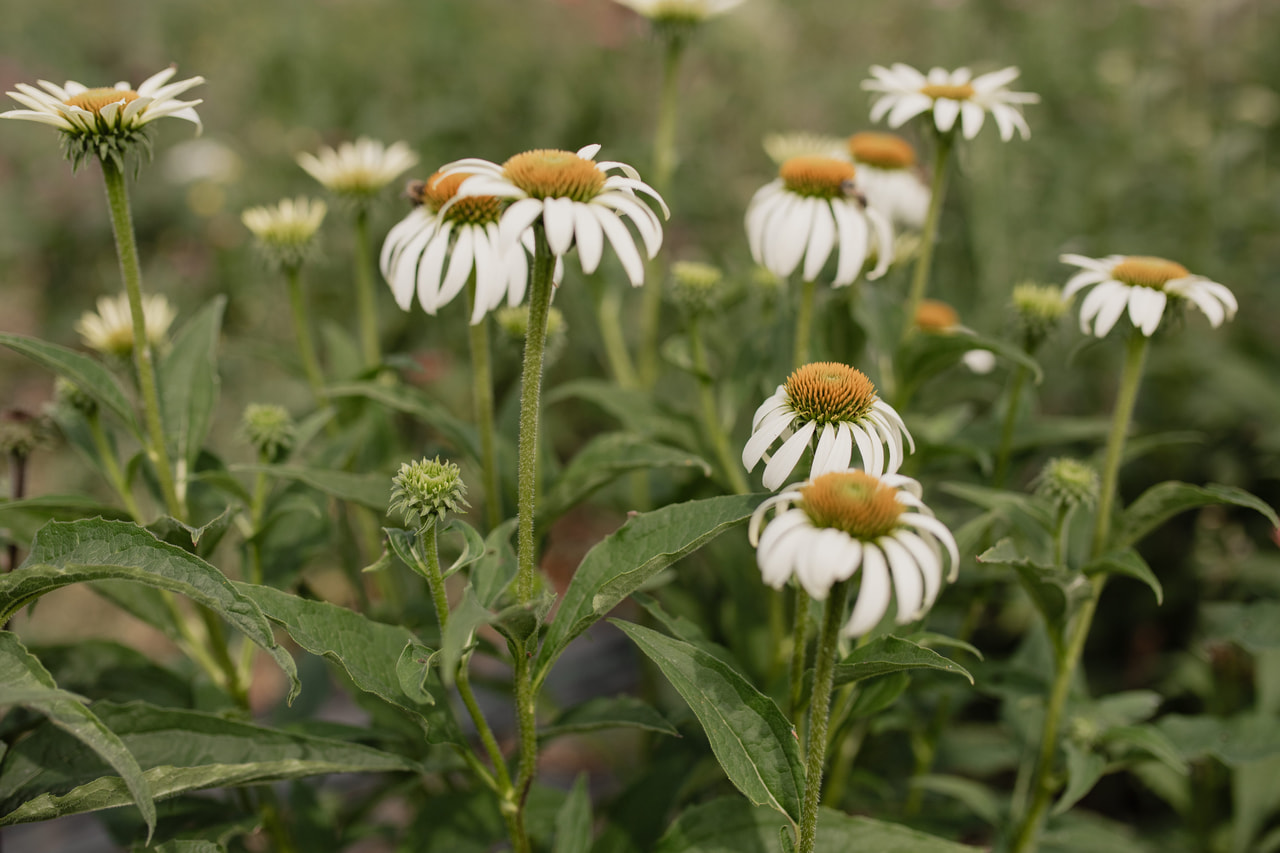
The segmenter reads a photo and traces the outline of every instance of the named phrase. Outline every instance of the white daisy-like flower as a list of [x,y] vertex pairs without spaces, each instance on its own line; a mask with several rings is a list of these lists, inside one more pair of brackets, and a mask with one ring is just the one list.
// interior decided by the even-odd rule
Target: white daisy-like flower
[[477,291],[470,323],[478,323],[506,297],[510,306],[518,305],[524,296],[528,274],[526,248],[519,242],[504,246],[499,229],[503,200],[494,196],[469,196],[454,200],[458,188],[470,176],[459,173],[444,175],[439,171],[423,182],[412,182],[408,192],[418,205],[388,233],[380,254],[380,268],[401,310],[410,310],[415,294],[426,313],[433,315],[461,291],[474,271]]
[[983,126],[986,113],[991,112],[1003,141],[1010,141],[1016,128],[1024,139],[1029,138],[1030,132],[1019,105],[1039,102],[1039,96],[1033,93],[1011,91],[1006,87],[1021,74],[1018,68],[1012,66],[975,77],[967,67],[950,72],[936,67],[925,74],[903,63],[895,63],[890,69],[875,64],[870,70],[875,79],[862,82],[862,89],[880,93],[872,107],[870,118],[876,123],[887,116],[889,127],[899,127],[917,115],[932,111],[934,124],[941,133],[951,132],[959,118],[961,132],[966,139],[973,139]]
[[386,147],[382,142],[361,136],[354,142],[344,142],[337,149],[322,147],[317,156],[307,152],[299,153],[296,159],[300,166],[328,189],[336,194],[359,198],[375,195],[390,183],[418,162],[417,156],[403,140]]
[[815,133],[799,131],[801,132],[774,133],[766,136],[762,141],[763,149],[776,166],[780,166],[787,161],[797,157],[821,157],[837,159],[848,159],[849,154],[845,140],[838,137]]
[[837,362],[817,362],[798,368],[757,410],[753,418],[752,435],[743,450],[742,461],[748,472],[752,471],[777,439],[785,439],[776,453],[769,459],[763,474],[763,486],[774,490],[787,480],[816,433],[818,437],[809,477],[849,468],[856,448],[864,469],[874,475],[897,472],[904,459],[904,440],[914,453],[914,441],[897,411],[879,398],[872,382],[861,371]]
[[870,132],[853,134],[847,141],[847,149],[857,169],[856,184],[871,206],[885,212],[895,224],[917,231],[922,230],[931,198],[931,191],[917,165],[916,151],[908,141],[894,134]]
[[[104,354],[126,358],[132,356],[134,345],[132,317],[127,293],[121,293],[114,297],[106,296],[97,299],[97,312],[84,312],[74,327],[87,347]],[[145,334],[152,347],[160,348],[166,341],[167,332],[177,314],[166,298],[158,294],[143,294],[142,301]]]
[[264,252],[282,266],[295,266],[305,258],[312,240],[327,212],[327,207],[323,201],[299,197],[295,199],[283,199],[277,205],[252,207],[242,212],[241,221],[253,233]]
[[1203,276],[1191,274],[1182,264],[1156,257],[1113,255],[1098,260],[1073,254],[1060,255],[1060,261],[1082,268],[1064,287],[1061,298],[1065,301],[1084,288],[1093,286],[1093,290],[1082,300],[1080,318],[1082,331],[1102,338],[1113,328],[1126,309],[1133,326],[1149,337],[1157,329],[1169,301],[1186,300],[1200,310],[1214,327],[1234,317],[1239,305],[1228,288]]
[[205,78],[197,76],[169,84],[177,68],[171,66],[148,78],[135,89],[126,82],[117,82],[114,87],[91,88],[74,81],[68,81],[61,86],[42,80],[38,81],[40,89],[21,82],[7,95],[29,109],[13,110],[0,114],[0,118],[26,120],[47,124],[62,130],[67,156],[77,164],[88,156],[120,158],[132,144],[146,141],[142,131],[149,122],[169,116],[192,122],[200,131],[201,121],[194,108],[203,100],[182,101],[178,96],[203,83]]
[[815,281],[835,249],[839,256],[833,287],[853,284],[870,254],[876,256],[876,264],[868,279],[878,278],[886,271],[893,256],[893,236],[889,219],[876,208],[863,204],[856,191],[855,167],[846,160],[825,157],[801,156],[783,162],[777,178],[756,192],[746,212],[746,229],[753,260],[780,277],[787,277],[804,261],[802,272],[805,281]]
[[[503,212],[499,226],[502,248],[512,247],[540,219],[552,254],[559,259],[576,244],[582,269],[587,275],[595,271],[602,258],[606,237],[612,246],[633,286],[643,284],[644,264],[634,240],[621,217],[628,217],[641,237],[648,257],[652,260],[661,246],[663,236],[661,220],[636,194],[641,193],[656,201],[666,218],[670,212],[660,195],[642,180],[632,166],[616,161],[593,162],[600,146],[594,143],[574,152],[542,148],[515,155],[501,165],[478,158],[463,159],[442,168],[443,175],[466,174],[473,176],[459,187],[451,206],[470,196],[492,196],[514,200]],[[448,204],[440,213],[447,214]]]
[[[848,637],[862,636],[879,624],[896,593],[898,625],[919,619],[933,604],[943,584],[943,549],[950,561],[949,581],[954,581],[960,560],[954,536],[924,505],[917,481],[891,473],[878,478],[861,471],[829,472],[765,500],[753,513],[749,526],[749,540],[757,549],[757,560],[765,583],[780,590],[793,575],[811,597],[824,600],[835,583],[848,580],[861,569],[861,584],[851,614],[841,633]],[[771,509],[777,514],[761,532],[762,522]]]
[[657,22],[672,23],[697,23],[728,12],[741,5],[746,0],[616,0],[619,4],[627,7],[641,15]]

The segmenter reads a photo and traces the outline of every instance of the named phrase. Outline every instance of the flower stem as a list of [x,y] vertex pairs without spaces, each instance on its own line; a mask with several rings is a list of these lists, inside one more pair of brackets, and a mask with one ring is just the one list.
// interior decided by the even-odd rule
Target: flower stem
[[954,139],[954,132],[937,133],[930,202],[922,234],[920,247],[915,266],[906,309],[901,338],[904,342],[914,327],[916,313],[927,289],[942,207],[945,195],[949,157]]
[[[480,437],[486,514],[490,529],[498,527],[503,517],[501,487],[498,472],[495,444],[494,405],[489,333],[489,318],[486,313],[480,321],[469,326],[469,340],[473,379],[473,410]],[[469,310],[473,309],[476,296],[475,276],[473,272],[467,284]]]
[[356,212],[354,225],[355,237],[355,272],[360,340],[366,369],[372,368],[381,363],[376,293],[371,271],[372,259],[369,236],[367,207],[362,204]]
[[[1030,789],[1032,799],[1010,848],[1011,853],[1027,853],[1036,849],[1041,821],[1057,786],[1052,773],[1060,723],[1072,680],[1080,659],[1097,605],[1107,581],[1106,573],[1092,576],[1089,595],[1081,605],[1070,626],[1067,641],[1057,654],[1055,678],[1047,701],[1039,755]],[[1112,428],[1108,439],[1091,554],[1094,559],[1107,552],[1111,515],[1125,440],[1130,426],[1150,340],[1135,328],[1128,340],[1125,363],[1113,415]]]
[[794,724],[799,727],[802,714],[801,703],[803,687],[803,677],[807,667],[807,645],[809,630],[809,610],[810,598],[804,589],[797,584],[795,586],[794,617],[792,635],[792,659],[789,677],[789,702],[790,716]]
[[314,346],[303,289],[300,277],[300,266],[291,264],[285,270],[288,287],[295,337],[299,355],[307,381],[311,388],[315,403],[318,408],[323,408],[328,402],[324,380]]
[[[599,329],[604,346],[606,359],[614,379],[622,388],[635,388],[639,386],[639,380],[626,345],[625,335],[620,320],[624,290],[605,281],[602,286],[600,296],[596,306]],[[653,287],[654,281],[650,280],[649,287]]]
[[716,402],[714,384],[710,374],[698,314],[689,317],[689,333],[691,345],[691,356],[699,388],[704,426],[718,463],[734,492],[738,494],[746,494],[751,491],[739,460],[735,458],[729,447],[728,439],[722,426]]
[[849,581],[840,581],[832,588],[825,607],[817,650],[805,761],[805,792],[798,838],[797,853],[813,853],[815,848],[818,812],[821,800],[821,785],[826,753],[829,716],[838,636],[848,592]]
[[1002,428],[1001,438],[993,474],[993,485],[998,488],[1003,486],[1006,479],[1012,450],[1014,433],[1018,418],[1021,395],[1027,376],[1027,369],[1020,364],[1016,369],[1011,380],[1005,415]]
[[816,293],[816,280],[803,282],[797,314],[793,355],[793,369],[797,369],[810,361],[810,342],[812,331],[813,310]]
[[185,504],[176,485],[168,452],[159,399],[154,354],[147,334],[142,300],[141,275],[125,177],[119,166],[107,157],[100,160],[121,271],[126,288],[133,329],[134,355],[148,436],[148,455],[152,461],[168,513],[184,522],[187,515]]
[[[676,163],[675,145],[678,92],[678,73],[686,42],[686,34],[676,31],[666,33],[664,44],[663,78],[654,140],[652,186],[661,196],[667,193]],[[641,323],[641,349],[639,361],[640,377],[645,387],[652,387],[657,380],[659,366],[658,349],[662,301],[663,277],[651,269],[644,290]]]
[[120,468],[115,450],[110,444],[102,427],[99,413],[95,411],[87,415],[85,419],[95,447],[101,460],[108,479],[135,523],[142,524],[143,518],[136,501]]

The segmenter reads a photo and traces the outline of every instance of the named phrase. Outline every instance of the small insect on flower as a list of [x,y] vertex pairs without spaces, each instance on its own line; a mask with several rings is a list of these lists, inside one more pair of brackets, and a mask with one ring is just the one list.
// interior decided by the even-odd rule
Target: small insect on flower
[[1080,324],[1084,333],[1104,338],[1127,310],[1130,322],[1146,336],[1152,335],[1159,325],[1169,302],[1187,302],[1198,308],[1215,328],[1234,316],[1238,308],[1237,300],[1228,288],[1203,276],[1193,274],[1180,264],[1158,257],[1114,255],[1099,259],[1064,253],[1060,261],[1083,268],[1066,283],[1061,298],[1068,300],[1083,288],[1094,287],[1081,303]]
[[[954,536],[922,503],[919,483],[909,478],[891,473],[878,478],[862,471],[830,472],[790,488],[764,501],[752,514],[748,531],[765,584],[779,590],[793,576],[813,599],[825,599],[834,583],[850,579],[861,569],[861,586],[849,620],[841,632],[846,636],[861,636],[875,627],[886,613],[895,592],[898,603],[896,622],[902,625],[919,618],[932,606],[943,584],[944,548],[952,566],[947,581],[954,580],[960,559]],[[764,518],[772,510],[776,515],[765,527]]]
[[974,78],[967,67],[950,72],[936,67],[925,74],[903,63],[895,63],[891,68],[875,65],[870,69],[874,79],[862,82],[862,89],[878,93],[870,114],[872,122],[877,122],[886,117],[889,127],[898,128],[917,115],[931,112],[937,131],[944,133],[951,132],[959,118],[961,132],[966,139],[973,139],[981,129],[987,112],[992,114],[1003,140],[1010,141],[1016,129],[1024,139],[1029,138],[1030,130],[1021,112],[1021,105],[1039,102],[1039,96],[1033,93],[1011,91],[1006,87],[1020,75],[1020,70],[1012,66]]

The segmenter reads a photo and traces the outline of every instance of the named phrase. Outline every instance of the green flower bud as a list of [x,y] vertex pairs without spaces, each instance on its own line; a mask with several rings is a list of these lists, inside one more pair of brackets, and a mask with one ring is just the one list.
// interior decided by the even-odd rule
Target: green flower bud
[[97,401],[86,393],[79,385],[64,377],[58,377],[55,382],[54,391],[56,404],[69,408],[86,417],[91,417],[97,412],[98,406]]
[[1093,468],[1085,463],[1072,458],[1060,457],[1050,460],[1037,477],[1035,483],[1036,493],[1048,499],[1058,507],[1072,509],[1081,505],[1093,505],[1097,497],[1099,489],[1099,476]]
[[458,466],[449,462],[443,462],[438,458],[429,460],[425,458],[412,463],[404,463],[393,479],[390,512],[400,512],[409,526],[421,527],[433,521],[441,523],[447,514],[469,506],[465,499],[466,487],[461,478]]
[[256,448],[261,456],[269,462],[276,462],[286,457],[293,447],[296,440],[296,425],[286,409],[282,406],[271,404],[249,404],[242,415],[242,429],[245,439]]
[[16,409],[8,409],[0,413],[0,455],[26,458],[39,446],[45,444],[48,438],[48,429],[45,420],[24,410]]
[[1029,349],[1034,349],[1051,333],[1066,310],[1066,305],[1061,296],[1061,289],[1054,285],[1042,285],[1031,282],[1026,282],[1015,286],[1012,292],[1011,301],[1015,321]]
[[723,303],[725,293],[722,270],[712,265],[698,262],[680,261],[672,265],[672,285],[668,292],[670,299],[683,310],[693,314],[712,312]]
[[[501,308],[494,314],[499,329],[514,343],[523,343],[527,335],[529,310],[527,305]],[[551,306],[548,313],[544,359],[546,364],[553,363],[563,350],[567,342],[568,326],[563,314],[558,308]]]

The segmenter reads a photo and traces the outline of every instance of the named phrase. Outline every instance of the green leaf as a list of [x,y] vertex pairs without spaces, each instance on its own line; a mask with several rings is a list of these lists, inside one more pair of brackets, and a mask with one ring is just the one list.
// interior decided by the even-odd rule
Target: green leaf
[[151,532],[160,540],[205,557],[212,553],[233,521],[233,514],[230,507],[226,507],[220,514],[199,527],[194,527],[167,515],[158,518],[145,528]]
[[390,501],[391,477],[379,474],[362,474],[343,471],[288,465],[269,465],[244,464],[231,466],[234,471],[264,472],[273,477],[305,484],[338,499],[364,506],[384,514]]
[[592,838],[591,802],[587,787],[587,777],[585,773],[580,773],[555,819],[555,838],[553,853],[590,853]]
[[192,687],[185,678],[153,661],[137,650],[109,640],[82,638],[73,644],[52,646],[34,646],[30,649],[62,688],[85,696],[92,700],[130,701],[138,699],[159,705],[185,707],[193,703]]
[[659,667],[699,719],[715,755],[730,781],[755,805],[767,805],[798,823],[804,787],[804,774],[794,729],[772,700],[755,689],[747,680],[715,657],[691,645],[636,625],[611,619]]
[[597,436],[578,452],[539,501],[538,516],[540,525],[548,523],[601,487],[630,471],[658,468],[698,468],[708,477],[712,470],[706,461],[685,451],[655,442],[643,436],[621,432]]
[[1163,588],[1159,580],[1144,559],[1132,547],[1121,551],[1113,551],[1090,562],[1081,569],[1085,575],[1094,575],[1108,573],[1118,574],[1133,578],[1147,585],[1154,592],[1158,604],[1163,604]]
[[597,379],[580,379],[560,384],[544,397],[548,406],[566,399],[577,398],[593,403],[611,415],[629,431],[658,438],[685,448],[695,448],[700,446],[697,432],[688,419],[664,410],[656,404],[652,395],[641,391],[622,388],[613,382]]
[[1116,726],[1106,730],[1098,741],[1110,748],[1113,753],[1137,750],[1158,760],[1175,771],[1184,774],[1188,772],[1187,762],[1169,738],[1154,726],[1145,724]]
[[271,627],[258,605],[244,595],[213,566],[179,548],[159,541],[150,533],[132,523],[94,519],[66,523],[50,522],[37,534],[26,562],[17,570],[0,578],[0,622],[9,620],[14,613],[46,593],[76,583],[106,580],[125,580],[182,594],[217,613],[271,655],[291,679],[290,703],[300,689],[293,658],[275,642]]
[[415,636],[404,627],[376,622],[357,612],[325,602],[307,600],[269,587],[237,583],[237,588],[248,598],[256,602],[271,621],[277,623],[306,651],[326,658],[342,668],[357,687],[406,712],[420,723],[434,743],[438,737],[450,740],[448,729],[440,733],[434,729],[443,721],[446,711],[432,711],[432,703],[421,701],[408,694],[403,686],[399,666],[408,645],[420,646]]
[[0,500],[0,528],[6,528],[20,541],[30,541],[37,530],[50,520],[67,521],[98,517],[114,520],[129,520],[129,514],[122,509],[79,495],[44,495],[15,501]]
[[[767,809],[754,807],[737,797],[719,799],[687,809],[671,825],[658,844],[656,853],[780,853],[778,816]],[[861,817],[854,817],[826,808],[819,812],[815,853],[979,853],[980,849],[948,841],[904,826]]]
[[[51,724],[80,742],[119,774],[129,802],[135,803],[147,824],[149,838],[156,825],[156,811],[152,792],[136,759],[117,735],[105,724],[76,696],[58,688],[53,679],[37,659],[28,652],[15,635],[8,631],[0,631],[0,707],[19,704],[45,716]],[[16,750],[11,750],[6,756],[6,769]]]
[[325,390],[329,397],[342,397],[357,396],[369,399],[409,415],[435,429],[452,445],[478,462],[482,456],[476,431],[473,427],[453,415],[429,397],[421,392],[402,385],[387,385],[377,382],[360,382],[332,385]]
[[834,684],[838,686],[891,673],[922,669],[929,669],[959,675],[974,683],[973,677],[964,667],[937,653],[907,640],[890,635],[886,635],[875,639],[856,649],[835,666]]
[[540,683],[561,651],[575,638],[653,576],[728,529],[744,522],[762,499],[761,495],[725,496],[671,505],[633,517],[619,529],[591,549],[578,568],[562,600],[540,650],[535,668],[535,683]]
[[[114,731],[136,759],[157,800],[195,790],[263,783],[330,773],[420,771],[419,766],[404,757],[357,744],[260,727],[201,712],[158,708],[138,702],[123,705],[101,702],[92,707],[104,724]],[[17,824],[129,804],[130,796],[120,777],[102,775],[108,770],[88,750],[69,743],[66,735],[50,726],[42,726],[9,750],[0,773],[0,825]]]
[[95,399],[98,403],[118,416],[129,430],[141,440],[142,434],[132,406],[123,388],[112,373],[95,360],[85,355],[63,347],[32,338],[0,332],[0,344],[30,358],[55,373],[75,383],[82,391]]
[[193,468],[211,424],[218,397],[219,387],[217,348],[226,300],[225,296],[219,295],[192,317],[174,337],[169,353],[159,364],[158,376],[161,394],[161,404],[167,440],[176,444],[178,465],[185,459],[188,470]]
[[852,702],[847,713],[850,718],[861,719],[876,715],[891,705],[899,698],[909,685],[911,677],[905,672],[897,672],[872,679],[861,685]]
[[175,839],[155,846],[146,848],[146,853],[226,853],[227,847],[215,842],[202,840],[179,840]]
[[415,702],[427,705],[435,705],[435,698],[426,687],[432,664],[432,659],[437,653],[416,641],[410,640],[405,646],[397,660],[395,671],[399,685],[406,696]]
[[1088,585],[1081,576],[1062,567],[1047,566],[1037,563],[1020,553],[1011,539],[1005,538],[977,557],[977,562],[1008,566],[1014,570],[1033,603],[1053,630],[1051,636],[1059,635],[1068,615],[1087,593]]
[[484,555],[473,564],[469,572],[472,586],[480,603],[487,608],[494,606],[516,575],[518,562],[510,541],[518,519],[512,517],[491,531],[485,541]]
[[1280,727],[1275,718],[1266,714],[1247,713],[1226,718],[1171,714],[1161,717],[1154,726],[1171,741],[1186,760],[1192,761],[1210,754],[1232,768],[1280,755]]
[[1042,381],[1043,373],[1038,363],[1019,348],[1001,340],[990,338],[966,330],[945,334],[919,334],[911,336],[900,355],[902,381],[899,394],[906,397],[926,381],[944,370],[958,364],[966,353],[975,349],[988,350],[1004,360],[1029,370],[1036,385]]
[[1203,487],[1176,481],[1166,481],[1149,488],[1124,510],[1115,526],[1109,549],[1120,550],[1136,543],[1171,517],[1187,510],[1214,504],[1233,505],[1255,510],[1267,518],[1273,528],[1280,527],[1280,519],[1269,505],[1250,493],[1234,487],[1212,484]]
[[459,519],[450,519],[448,523],[440,532],[439,538],[452,531],[458,532],[463,537],[463,548],[459,555],[450,566],[443,571],[443,577],[447,578],[463,568],[473,564],[481,559],[486,553],[485,541],[473,527]]
[[1092,789],[1105,772],[1107,763],[1104,757],[1085,746],[1068,741],[1064,745],[1067,761],[1067,769],[1068,779],[1066,787],[1053,808],[1051,814],[1058,815],[1065,813]]
[[991,826],[998,827],[1002,821],[1004,809],[1000,796],[989,787],[980,782],[962,777],[932,774],[913,777],[910,781],[911,786],[933,793],[952,798],[965,806],[975,815]]
[[630,696],[596,697],[562,712],[554,721],[539,732],[539,737],[545,740],[564,734],[585,732],[624,727],[645,730],[680,737],[679,732],[660,712],[641,700]]
[[1201,610],[1205,631],[1208,636],[1232,641],[1254,654],[1280,649],[1280,602],[1270,601],[1257,601],[1245,604],[1230,602],[1215,602],[1203,605]]
[[482,626],[492,624],[497,617],[479,603],[472,589],[468,586],[464,591],[462,599],[449,615],[448,622],[444,629],[441,641],[440,658],[440,672],[443,683],[448,687],[452,686],[456,677],[459,662],[472,643],[476,630]]
[[1022,493],[981,486],[967,483],[948,482],[940,485],[941,490],[987,510],[1017,511],[1032,519],[1044,530],[1051,530],[1054,523],[1052,515],[1041,502],[1037,501],[1033,496]]

